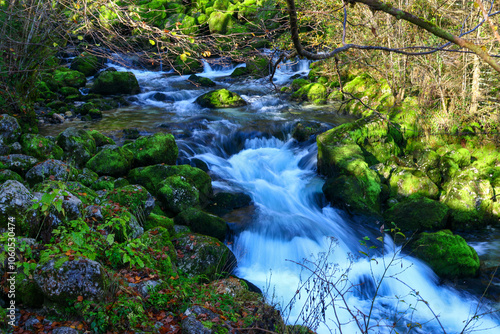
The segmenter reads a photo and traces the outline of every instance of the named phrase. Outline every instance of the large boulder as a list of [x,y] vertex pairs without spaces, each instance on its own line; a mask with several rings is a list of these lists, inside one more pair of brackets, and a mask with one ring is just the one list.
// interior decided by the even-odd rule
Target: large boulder
[[327,94],[327,90],[325,86],[320,83],[311,83],[303,86],[298,90],[292,94],[292,99],[299,101],[308,101],[312,102],[316,104],[323,104],[326,100]]
[[226,89],[220,89],[209,92],[198,97],[194,102],[198,104],[202,107],[207,108],[223,108],[238,107],[247,105],[247,102],[244,100],[237,94]]
[[470,277],[476,276],[480,265],[479,257],[474,249],[468,245],[464,239],[458,235],[454,235],[450,230],[443,230],[433,233],[421,233],[419,236],[411,245],[414,255],[426,262],[440,277],[453,279],[457,278]]
[[21,128],[16,119],[8,114],[0,114],[0,137],[4,144],[8,144],[16,142],[21,134]]
[[54,180],[66,181],[76,175],[76,170],[67,164],[62,161],[58,160],[48,159],[41,163],[36,165],[32,168],[26,173],[26,180],[31,186],[49,179]]
[[130,170],[132,166],[133,155],[134,154],[127,149],[116,145],[105,145],[99,152],[86,163],[86,167],[100,175],[109,175],[117,177],[126,175]]
[[172,134],[166,133],[157,133],[151,136],[144,136],[140,137],[135,141],[124,146],[124,147],[132,152],[134,157],[133,164],[135,167],[146,166],[163,163],[171,165],[175,165],[178,154],[178,148]]
[[247,73],[252,76],[255,77],[260,78],[265,77],[271,73],[270,69],[272,64],[269,58],[261,55],[258,55],[251,58],[246,61],[246,65]]
[[387,222],[392,222],[405,233],[408,232],[413,232],[434,231],[443,229],[447,227],[447,222],[449,215],[449,208],[444,204],[434,200],[424,197],[419,198],[411,198],[400,203],[397,203],[384,213],[384,217]]
[[218,11],[215,11],[210,14],[208,21],[208,25],[210,30],[210,33],[215,34],[225,34],[229,28],[233,26],[235,20],[234,20],[233,16],[229,13],[222,12]]
[[104,71],[97,77],[91,90],[93,93],[105,95],[120,94],[135,94],[140,92],[139,84],[135,75],[131,72]]
[[200,275],[204,275],[207,279],[212,279],[223,273],[231,273],[237,265],[236,258],[229,248],[217,239],[212,237],[195,234],[185,234],[172,241],[177,251],[177,268],[191,277]]
[[25,154],[29,155],[41,160],[52,159],[61,159],[63,156],[63,152],[62,148],[47,138],[37,134],[25,134],[20,137],[20,142],[22,149]]
[[160,164],[136,168],[130,171],[128,175],[128,180],[132,183],[139,184],[145,187],[148,191],[154,195],[157,195],[159,189],[163,186],[162,182],[167,178],[173,176],[177,176],[184,177],[187,182],[199,191],[199,198],[202,204],[206,204],[209,198],[212,194],[212,188],[211,179],[209,175],[201,169],[187,165],[178,165],[172,166]]
[[192,232],[198,233],[209,236],[214,237],[222,241],[226,238],[227,226],[226,222],[222,219],[214,215],[205,212],[199,209],[193,208],[189,208],[176,216],[174,220],[175,224],[188,226]]
[[110,285],[109,278],[104,269],[99,263],[85,258],[81,258],[70,260],[66,255],[56,259],[52,259],[43,265],[40,265],[34,276],[36,282],[46,298],[63,305],[73,304],[77,302],[80,295],[86,300],[100,301],[104,299]]
[[220,192],[215,195],[207,209],[208,212],[221,216],[232,211],[236,209],[242,208],[250,205],[252,201],[251,197],[249,195],[242,193],[238,193]]
[[11,223],[15,224],[16,228],[16,233],[21,233],[25,231],[25,219],[29,209],[30,209],[33,204],[32,200],[33,196],[29,190],[20,182],[13,180],[8,180],[0,185],[0,228],[8,228],[9,218],[11,218],[10,224]]
[[98,57],[87,52],[83,52],[83,53],[74,58],[71,62],[70,69],[78,71],[83,73],[86,77],[95,75],[102,67],[104,65],[105,59]]
[[159,188],[156,195],[161,204],[163,209],[170,214],[175,215],[191,207],[199,205],[199,190],[194,186],[183,176],[169,176],[159,184]]
[[66,159],[70,162],[74,162],[76,166],[80,167],[84,165],[96,152],[96,144],[94,139],[84,130],[71,127],[63,131],[57,136],[56,143],[64,150]]
[[80,88],[85,86],[86,82],[86,78],[84,74],[78,71],[68,69],[64,68],[65,69],[59,69],[55,71],[53,77],[55,81],[59,87],[67,87]]

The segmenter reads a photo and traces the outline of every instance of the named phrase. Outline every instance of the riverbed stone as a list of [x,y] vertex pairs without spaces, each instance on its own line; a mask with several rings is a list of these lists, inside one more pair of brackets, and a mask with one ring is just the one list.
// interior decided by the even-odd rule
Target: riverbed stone
[[97,94],[105,95],[122,94],[136,94],[140,92],[139,84],[135,75],[131,72],[105,71],[100,74],[95,81],[90,91]]
[[130,150],[133,154],[134,157],[133,162],[133,167],[147,166],[164,163],[170,165],[175,165],[178,155],[178,147],[172,134],[168,133],[157,133],[150,136],[144,136],[140,137],[133,142],[125,145],[124,148]]
[[198,104],[204,108],[223,108],[238,107],[247,105],[247,102],[244,100],[237,94],[226,89],[218,89],[220,90],[215,90],[200,96],[194,102]]
[[454,235],[450,230],[444,230],[432,233],[421,233],[415,241],[410,244],[414,255],[426,262],[435,271],[438,276],[451,279],[469,277],[474,277],[478,272],[480,264],[479,258],[475,250],[467,244],[465,240],[460,235]]
[[0,169],[0,184],[1,184],[8,180],[15,180],[21,183],[24,183],[24,179],[17,173],[8,169]]
[[265,56],[261,55],[258,55],[251,57],[245,62],[248,74],[256,78],[262,78],[268,76],[270,72],[271,63],[269,58]]
[[76,166],[81,167],[96,153],[96,142],[88,132],[84,130],[71,127],[63,131],[57,136],[56,143],[64,150],[66,159],[70,162],[74,163]]
[[61,256],[48,262],[43,265],[39,265],[39,270],[35,271],[34,278],[46,298],[63,305],[72,304],[76,303],[79,296],[83,296],[85,300],[101,301],[105,298],[110,282],[104,268],[97,262],[81,257],[70,261],[67,256]]
[[0,114],[0,137],[4,144],[10,144],[16,142],[21,134],[22,133],[21,128],[16,118],[13,117],[7,114]]
[[203,275],[209,279],[215,278],[221,274],[226,273],[231,273],[237,265],[236,258],[229,248],[217,239],[212,237],[192,233],[188,233],[180,236],[172,241],[176,249],[178,254],[176,263],[179,270],[191,277],[201,275]]
[[105,145],[116,145],[115,141],[112,139],[104,135],[100,132],[96,130],[87,130],[88,134],[93,138],[96,144],[96,147],[101,147]]
[[57,83],[59,87],[68,87],[79,88],[84,87],[86,83],[86,79],[84,74],[78,71],[72,70],[65,68],[60,68],[55,71],[53,77]]
[[292,94],[292,99],[299,101],[307,101],[312,102],[315,104],[322,104],[326,101],[327,95],[327,90],[325,86],[319,83],[311,83],[303,86]]
[[222,216],[236,209],[242,208],[250,205],[252,201],[251,197],[244,193],[218,192],[213,198],[210,202],[210,205],[205,209],[209,212],[219,216]]
[[199,209],[195,208],[190,208],[183,211],[176,216],[174,220],[175,224],[188,226],[192,232],[210,236],[218,239],[223,242],[226,236],[227,230],[227,225],[225,221],[219,217],[205,212]]
[[116,177],[127,175],[132,166],[133,156],[134,156],[132,152],[126,148],[115,145],[106,145],[93,157],[86,163],[86,167],[101,175],[110,175]]
[[209,78],[202,77],[195,75],[197,74],[192,74],[187,80],[193,83],[197,86],[206,87],[212,87],[216,86],[216,83],[214,82]]

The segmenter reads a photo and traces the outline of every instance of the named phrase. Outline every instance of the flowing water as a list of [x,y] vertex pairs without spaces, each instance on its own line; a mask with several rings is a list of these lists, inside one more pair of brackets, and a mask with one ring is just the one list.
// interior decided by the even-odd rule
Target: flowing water
[[[367,327],[370,333],[412,332],[417,333],[460,333],[464,327],[484,333],[500,333],[498,318],[491,315],[473,317],[488,310],[478,304],[478,298],[439,284],[436,276],[425,264],[407,255],[386,235],[381,235],[379,223],[351,217],[342,211],[328,206],[321,191],[324,180],[316,174],[316,145],[314,139],[298,144],[290,135],[293,124],[299,120],[318,122],[326,129],[350,120],[336,114],[333,107],[308,107],[293,104],[277,93],[267,79],[247,81],[234,80],[229,77],[234,65],[207,65],[200,75],[213,79],[219,88],[224,87],[240,94],[250,104],[245,107],[213,110],[203,109],[193,103],[196,97],[210,89],[198,88],[186,81],[187,77],[133,69],[143,91],[136,96],[131,106],[106,112],[101,121],[91,123],[75,121],[56,126],[42,127],[41,133],[54,135],[69,126],[97,129],[121,142],[123,128],[137,128],[143,135],[163,130],[172,132],[176,137],[179,148],[179,161],[186,163],[199,159],[207,163],[216,190],[245,192],[252,197],[254,205],[227,218],[234,233],[228,243],[238,259],[237,275],[259,286],[271,302],[277,303],[288,323],[304,323],[317,329],[318,333],[359,333]],[[302,61],[294,65],[282,66],[276,76],[275,85],[286,84],[294,74],[307,74],[308,64]],[[166,94],[168,101],[158,101],[157,92]]]

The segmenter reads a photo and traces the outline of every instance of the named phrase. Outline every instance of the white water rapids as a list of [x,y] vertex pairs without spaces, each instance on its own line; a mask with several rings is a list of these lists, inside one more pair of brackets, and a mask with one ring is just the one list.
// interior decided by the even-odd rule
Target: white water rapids
[[[199,159],[208,164],[215,189],[244,192],[251,196],[255,207],[250,223],[236,230],[230,246],[238,260],[237,275],[255,284],[264,292],[271,303],[276,303],[289,324],[305,324],[321,333],[406,333],[459,333],[464,332],[500,333],[499,318],[489,314],[482,315],[488,308],[478,304],[478,298],[439,284],[437,278],[430,268],[420,261],[405,254],[392,241],[391,237],[380,233],[376,222],[365,223],[352,219],[343,212],[326,205],[321,190],[324,180],[316,175],[316,143],[299,144],[290,137],[290,124],[303,118],[324,123],[331,127],[338,124],[339,120],[325,121],[329,117],[328,113],[290,104],[287,99],[271,92],[273,87],[265,81],[236,81],[226,79],[235,67],[212,67],[205,63],[204,72],[198,75],[211,78],[220,86],[238,92],[250,105],[246,107],[220,110],[202,109],[193,102],[196,97],[211,89],[195,87],[186,82],[187,76],[166,76],[162,73],[133,69],[144,92],[137,95],[135,105],[108,113],[94,128],[103,131],[110,130],[128,115],[141,132],[147,132],[156,127],[167,127],[177,131],[180,156],[187,160]],[[307,63],[301,62],[295,67],[283,66],[276,75],[276,84],[287,83],[295,73],[307,74]],[[163,101],[153,98],[157,92],[169,95],[170,101]],[[120,70],[128,70],[115,65]]]

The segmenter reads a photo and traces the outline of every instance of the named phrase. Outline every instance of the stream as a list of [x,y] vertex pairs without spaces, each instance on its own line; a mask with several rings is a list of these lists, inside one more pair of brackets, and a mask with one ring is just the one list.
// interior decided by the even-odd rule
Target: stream
[[[319,333],[359,333],[367,327],[370,333],[459,333],[464,329],[481,333],[500,333],[500,319],[492,315],[474,316],[488,312],[487,305],[479,304],[479,297],[441,284],[429,266],[403,252],[388,235],[382,235],[376,222],[352,216],[327,204],[321,190],[324,180],[316,172],[316,143],[314,139],[299,143],[290,136],[294,123],[301,120],[321,123],[325,130],[353,119],[335,113],[334,106],[309,106],[299,105],[276,93],[267,78],[259,80],[236,80],[229,77],[236,65],[205,64],[204,72],[199,74],[215,81],[218,88],[226,88],[241,95],[249,103],[246,107],[208,110],[193,103],[196,97],[212,89],[196,87],[187,81],[187,76],[141,70],[130,70],[115,64],[107,63],[119,70],[133,71],[143,91],[133,97],[131,106],[103,112],[103,119],[95,122],[67,121],[63,124],[40,126],[42,135],[55,135],[70,126],[100,130],[120,143],[124,141],[123,128],[137,128],[142,136],[165,130],[175,135],[179,149],[179,163],[201,160],[208,166],[215,191],[245,192],[251,196],[253,205],[224,217],[231,227],[232,235],[226,242],[238,259],[236,275],[257,285],[264,293],[270,303],[277,305],[287,323],[308,325]],[[280,67],[275,79],[276,86],[289,83],[294,74],[307,75],[309,64],[305,61]],[[157,93],[162,93],[172,99],[159,102]]]

